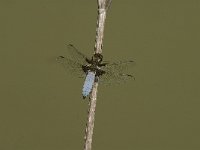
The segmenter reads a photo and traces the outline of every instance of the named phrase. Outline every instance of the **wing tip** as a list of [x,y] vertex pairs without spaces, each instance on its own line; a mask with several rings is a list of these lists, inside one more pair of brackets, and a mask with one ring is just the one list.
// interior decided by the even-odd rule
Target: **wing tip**
[[73,46],[73,44],[66,44],[69,46]]
[[58,56],[56,59],[56,61],[60,62],[60,61],[66,57],[63,56]]

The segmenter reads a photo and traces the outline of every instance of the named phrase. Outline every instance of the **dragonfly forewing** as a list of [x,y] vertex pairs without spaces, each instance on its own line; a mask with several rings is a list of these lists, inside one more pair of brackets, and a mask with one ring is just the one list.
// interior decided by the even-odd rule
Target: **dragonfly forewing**
[[75,74],[79,77],[84,77],[85,75],[85,74],[82,69],[82,64],[79,63],[68,58],[65,58],[64,56],[61,56],[57,57],[56,61],[62,65],[65,70],[69,73],[73,75]]
[[70,59],[71,59],[77,62],[78,63],[85,64],[86,62],[86,57],[87,59],[86,55],[85,55],[82,53],[75,47],[71,44],[70,43],[67,47],[67,50],[70,56],[69,55]]

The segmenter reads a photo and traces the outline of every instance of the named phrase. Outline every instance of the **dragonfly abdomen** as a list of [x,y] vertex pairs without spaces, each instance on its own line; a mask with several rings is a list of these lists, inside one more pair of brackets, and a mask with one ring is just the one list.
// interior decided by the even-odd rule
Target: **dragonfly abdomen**
[[95,79],[95,72],[88,71],[86,78],[84,83],[82,92],[83,98],[86,98],[90,93],[92,89]]

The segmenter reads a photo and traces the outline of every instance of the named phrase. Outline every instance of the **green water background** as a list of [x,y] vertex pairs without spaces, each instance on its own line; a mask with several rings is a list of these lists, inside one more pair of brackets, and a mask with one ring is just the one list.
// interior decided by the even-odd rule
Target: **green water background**
[[[128,71],[135,74],[136,80],[123,85],[110,87],[99,86],[93,147],[94,150],[200,150],[200,144],[200,71],[199,67],[200,45],[200,2],[196,0],[175,0],[171,1],[149,0],[113,0],[106,22],[103,52],[104,58],[109,61],[122,60],[136,60],[136,65]],[[0,150],[78,150],[83,149],[83,141],[87,110],[87,101],[82,101],[81,92],[83,79],[68,76],[67,72],[55,62],[55,57],[65,54],[66,44],[71,43],[88,55],[93,54],[97,13],[97,7],[96,0],[58,0],[36,0],[32,1],[22,0],[0,0],[0,104]]]

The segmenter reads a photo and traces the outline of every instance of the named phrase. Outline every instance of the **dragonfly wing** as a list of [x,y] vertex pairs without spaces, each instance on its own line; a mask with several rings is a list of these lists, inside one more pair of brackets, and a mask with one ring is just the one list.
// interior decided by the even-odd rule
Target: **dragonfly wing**
[[85,64],[86,62],[86,58],[88,58],[75,47],[71,44],[70,43],[67,47],[68,52],[70,56],[70,58],[78,63]]
[[122,73],[126,70],[132,66],[136,64],[135,63],[134,61],[118,61],[120,62],[116,62],[114,63],[108,64],[104,67],[102,67],[102,71],[103,70],[107,73],[103,74],[100,78],[100,83],[107,84],[120,84],[125,82],[129,80],[130,79],[135,79],[133,75]]
[[83,77],[85,74],[82,69],[82,64],[79,63],[68,58],[65,58],[64,56],[61,56],[57,57],[56,61],[62,65],[66,71],[70,73],[71,74],[75,74],[79,76],[79,77]]
[[109,63],[103,67],[101,68],[105,71],[110,71],[118,73],[122,72],[135,65],[135,62],[131,60],[127,61],[120,61],[112,63]]
[[113,85],[125,83],[129,80],[132,79],[136,80],[135,79],[135,77],[133,75],[120,73],[117,74],[112,72],[106,72],[106,73],[99,77],[100,83],[101,85],[101,83],[107,85],[111,85],[115,84]]

